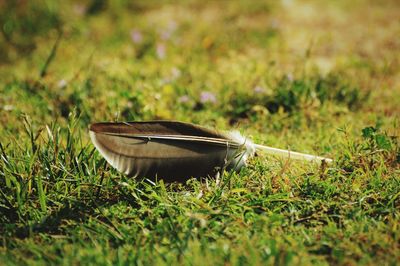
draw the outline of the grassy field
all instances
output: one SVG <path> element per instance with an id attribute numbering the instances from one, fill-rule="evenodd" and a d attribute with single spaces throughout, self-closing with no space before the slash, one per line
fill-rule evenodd
<path id="1" fill-rule="evenodd" d="M 5 265 L 114 265 L 157 265 L 161 264 L 206 265 L 395 265 L 400 263 L 400 39 L 399 1 L 347 0 L 329 1 L 286 0 L 278 1 L 107 1 L 8 1 L 0 0 L 0 264 Z M 336 161 L 329 167 L 259 155 L 240 173 L 227 172 L 219 179 L 189 180 L 184 184 L 167 184 L 162 181 L 132 180 L 112 170 L 89 142 L 88 125 L 93 122 L 146 120 L 169 119 L 191 122 L 222 130 L 237 129 L 258 143 L 331 157 Z"/>

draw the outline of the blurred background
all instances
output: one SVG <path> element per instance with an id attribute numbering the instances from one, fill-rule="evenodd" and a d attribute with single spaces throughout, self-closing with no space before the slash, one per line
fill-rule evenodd
<path id="1" fill-rule="evenodd" d="M 44 122 L 57 121 L 62 124 L 73 110 L 81 116 L 82 125 L 99 120 L 175 119 L 227 126 L 243 123 L 277 123 L 278 128 L 285 127 L 276 122 L 288 115 L 297 117 L 296 123 L 312 125 L 327 116 L 334 116 L 340 120 L 343 114 L 355 113 L 343 120 L 358 124 L 357 111 L 364 116 L 368 113 L 392 117 L 400 113 L 398 102 L 399 92 L 400 4 L 397 0 L 373 1 L 366 0 L 344 1 L 289 0 L 273 1 L 157 1 L 153 0 L 133 1 L 121 0 L 113 1 L 101 0 L 79 1 L 21 0 L 12 1 L 0 0 L 0 94 L 0 123 L 9 125 L 23 114 L 29 114 L 32 119 Z"/>

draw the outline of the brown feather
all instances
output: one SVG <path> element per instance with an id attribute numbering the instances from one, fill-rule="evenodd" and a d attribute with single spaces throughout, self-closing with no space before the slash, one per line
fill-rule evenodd
<path id="1" fill-rule="evenodd" d="M 238 153 L 241 146 L 220 133 L 192 124 L 173 121 L 151 121 L 149 122 L 109 123 L 98 123 L 90 125 L 90 136 L 95 146 L 110 164 L 118 170 L 132 177 L 163 178 L 166 182 L 183 181 L 191 177 L 204 177 L 214 175 L 224 167 L 233 168 L 240 160 Z"/>

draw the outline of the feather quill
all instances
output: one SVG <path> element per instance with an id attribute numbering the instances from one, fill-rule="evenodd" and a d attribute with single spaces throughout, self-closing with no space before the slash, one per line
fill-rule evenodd
<path id="1" fill-rule="evenodd" d="M 326 158 L 277 149 L 257 144 L 242 136 L 239 132 L 233 131 L 226 134 L 192 124 L 174 121 L 151 121 L 147 122 L 141 122 L 97 123 L 90 125 L 89 132 L 93 144 L 110 165 L 126 175 L 137 178 L 154 178 L 159 177 L 168 182 L 183 181 L 191 177 L 201 177 L 212 176 L 224 169 L 233 169 L 237 170 L 246 165 L 246 161 L 255 154 L 256 149 L 262 151 L 276 155 L 285 156 L 290 158 L 321 162 L 325 160 L 328 164 L 331 160 Z"/>

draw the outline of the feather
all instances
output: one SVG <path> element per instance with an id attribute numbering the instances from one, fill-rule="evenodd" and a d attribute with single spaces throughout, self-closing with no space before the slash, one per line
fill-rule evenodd
<path id="1" fill-rule="evenodd" d="M 90 125 L 90 134 L 92 142 L 108 163 L 121 172 L 129 176 L 153 178 L 157 176 L 161 177 L 167 181 L 182 181 L 190 177 L 203 177 L 215 174 L 224 168 L 231 169 L 239 168 L 245 164 L 245 158 L 249 157 L 246 150 L 238 143 L 215 131 L 187 123 L 171 121 L 152 121 L 148 122 L 112 123 L 98 123 Z"/>
<path id="2" fill-rule="evenodd" d="M 191 177 L 203 177 L 212 176 L 224 169 L 233 169 L 237 170 L 246 165 L 246 161 L 255 154 L 256 149 L 277 155 L 285 155 L 290 158 L 320 161 L 330 159 L 282 150 L 256 144 L 244 137 L 238 131 L 233 131 L 226 134 L 192 124 L 174 121 L 150 121 L 143 122 L 95 123 L 90 126 L 89 133 L 93 144 L 110 165 L 126 175 L 137 178 L 151 178 L 162 177 L 166 182 L 183 181 Z"/>

